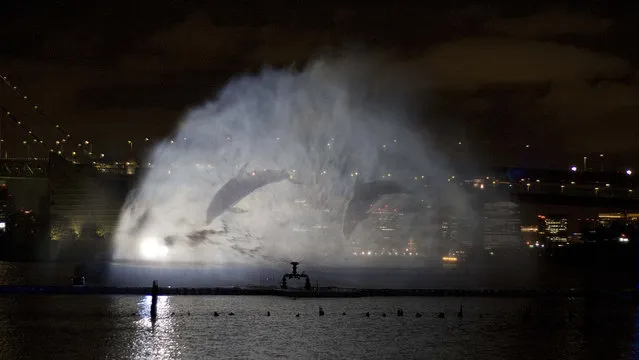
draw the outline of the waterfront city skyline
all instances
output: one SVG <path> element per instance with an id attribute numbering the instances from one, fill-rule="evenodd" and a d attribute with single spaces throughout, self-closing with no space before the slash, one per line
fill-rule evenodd
<path id="1" fill-rule="evenodd" d="M 22 0 L 0 5 L 0 160 L 0 358 L 316 358 L 389 359 L 438 358 L 508 359 L 639 358 L 639 126 L 639 55 L 638 3 L 615 1 L 537 1 L 528 3 L 497 0 L 439 2 L 283 1 L 159 1 L 107 2 Z"/>

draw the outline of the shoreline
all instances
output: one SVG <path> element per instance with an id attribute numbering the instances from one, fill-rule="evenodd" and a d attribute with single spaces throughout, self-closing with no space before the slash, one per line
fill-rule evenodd
<path id="1" fill-rule="evenodd" d="M 246 296 L 273 296 L 303 298 L 345 298 L 368 297 L 493 297 L 509 298 L 562 297 L 610 297 L 632 299 L 639 299 L 639 293 L 636 289 L 614 290 L 551 289 L 543 290 L 517 289 L 357 289 L 335 288 L 315 290 L 285 290 L 273 288 L 229 287 L 159 287 L 159 294 L 164 296 L 191 295 L 223 295 Z M 100 286 L 20 286 L 2 285 L 0 289 L 0 295 L 77 295 L 151 295 L 151 287 L 122 287 Z"/>

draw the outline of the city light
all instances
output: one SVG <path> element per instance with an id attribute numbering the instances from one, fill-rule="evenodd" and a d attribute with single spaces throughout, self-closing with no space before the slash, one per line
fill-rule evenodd
<path id="1" fill-rule="evenodd" d="M 626 172 L 626 174 L 630 176 L 631 174 L 632 176 L 632 170 L 631 169 L 627 169 Z"/>
<path id="2" fill-rule="evenodd" d="M 570 168 L 572 172 L 576 172 L 577 171 L 577 167 L 575 166 L 573 166 Z"/>

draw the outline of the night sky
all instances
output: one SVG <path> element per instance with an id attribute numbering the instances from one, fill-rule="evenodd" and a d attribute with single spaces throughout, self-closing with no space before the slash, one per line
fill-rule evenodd
<path id="1" fill-rule="evenodd" d="M 448 1 L 445 5 L 422 5 L 418 2 L 396 2 L 392 5 L 322 5 L 309 1 L 237 1 L 219 2 L 145 1 L 124 2 L 28 1 L 4 1 L 0 7 L 0 71 L 47 114 L 68 129 L 77 140 L 89 139 L 98 151 L 117 157 L 127 156 L 129 138 L 142 145 L 144 137 L 155 139 L 168 135 L 186 109 L 213 97 L 216 90 L 232 77 L 245 72 L 257 72 L 264 64 L 280 67 L 304 64 L 309 58 L 338 49 L 354 48 L 387 53 L 394 61 L 389 66 L 410 70 L 420 85 L 420 96 L 427 111 L 422 120 L 424 129 L 430 133 L 442 150 L 454 157 L 470 151 L 477 161 L 496 164 L 561 167 L 582 163 L 581 157 L 604 154 L 609 169 L 632 166 L 639 153 L 639 56 L 637 16 L 639 5 L 632 2 L 596 1 L 557 5 L 539 1 L 525 5 L 521 2 L 483 2 Z M 8 86 L 0 86 L 0 103 L 29 121 L 38 118 L 14 96 Z M 139 156 L 143 151 L 142 146 L 135 145 Z"/>

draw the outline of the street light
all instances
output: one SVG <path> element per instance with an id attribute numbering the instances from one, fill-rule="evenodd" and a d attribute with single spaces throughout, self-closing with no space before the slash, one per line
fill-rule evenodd
<path id="1" fill-rule="evenodd" d="M 132 140 L 128 140 L 128 142 L 127 142 L 130 146 L 130 151 L 133 152 L 133 142 Z"/>
<path id="2" fill-rule="evenodd" d="M 626 172 L 626 173 L 628 176 L 632 175 L 632 170 L 631 169 L 627 169 Z"/>
<path id="3" fill-rule="evenodd" d="M 24 144 L 27 148 L 27 158 L 30 158 L 31 157 L 30 150 L 30 145 L 26 140 L 24 141 L 23 142 L 23 146 Z"/>
<path id="4" fill-rule="evenodd" d="M 570 168 L 572 172 L 576 172 L 577 171 L 577 167 L 575 166 L 573 166 Z"/>

